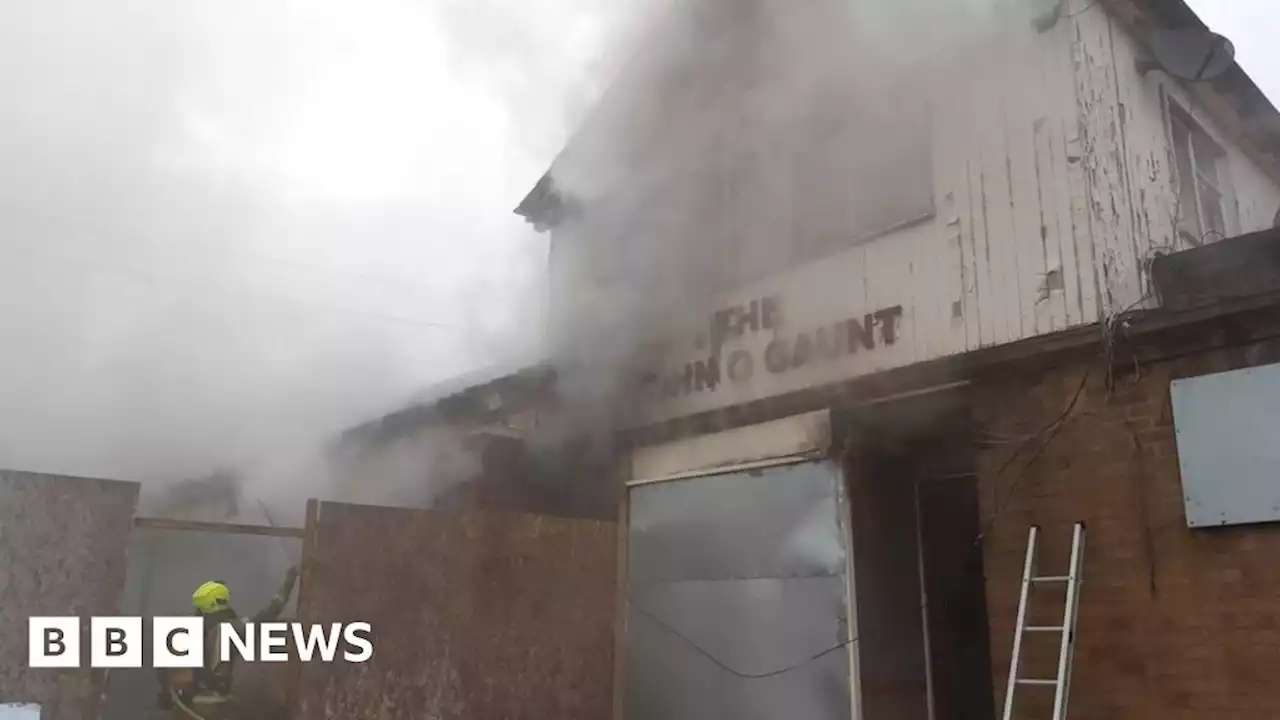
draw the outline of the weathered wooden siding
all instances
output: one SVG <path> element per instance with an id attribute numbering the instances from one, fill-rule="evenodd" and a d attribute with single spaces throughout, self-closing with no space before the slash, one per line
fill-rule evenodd
<path id="1" fill-rule="evenodd" d="M 1095 217 L 1090 208 L 1090 180 L 1076 98 L 1077 78 L 1072 59 L 1072 26 L 1067 22 L 1042 35 L 1012 20 L 1008 27 L 985 34 L 978 43 L 955 47 L 930 84 L 935 217 L 721 295 L 706 311 L 685 316 L 667 370 L 678 374 L 684 362 L 700 358 L 695 337 L 705 333 L 709 312 L 770 295 L 780 298 L 786 333 L 802 330 L 901 305 L 900 336 L 894 344 L 773 375 L 760 370 L 749 383 L 722 383 L 716 390 L 666 396 L 643 414 L 646 420 L 706 410 L 1062 329 L 1098 320 L 1104 292 L 1099 259 L 1091 242 Z M 724 353 L 745 346 L 759 358 L 774 335 L 727 344 Z"/>
<path id="2" fill-rule="evenodd" d="M 1239 211 L 1226 213 L 1230 234 L 1267 227 L 1280 203 L 1280 188 L 1202 114 L 1183 89 L 1158 70 L 1141 76 L 1135 65 L 1139 44 L 1099 3 L 1038 33 L 1017 17 L 972 44 L 952 49 L 931 83 L 935 217 L 719 295 L 711 303 L 672 322 L 664 375 L 673 391 L 662 393 L 640 414 L 643 422 L 728 406 L 815 385 L 1091 323 L 1149 300 L 1148 266 L 1155 253 L 1173 248 L 1175 196 L 1163 95 L 1182 99 L 1229 153 L 1230 180 Z M 705 342 L 711 312 L 767 296 L 780 298 L 782 330 L 731 341 L 721 354 L 744 348 L 759 360 L 771 339 L 896 305 L 903 307 L 897 343 L 776 374 L 758 370 L 750 380 L 689 391 L 677 382 L 687 363 L 708 358 Z"/>
<path id="3" fill-rule="evenodd" d="M 1021 22 L 992 32 L 989 41 L 956 58 L 953 75 L 941 78 L 940 110 L 934 118 L 940 132 L 949 132 L 949 154 L 937 158 L 937 173 L 954 200 L 955 213 L 944 220 L 955 223 L 965 284 L 960 309 L 966 330 L 962 341 L 944 349 L 955 352 L 1012 341 L 1096 319 L 1098 310 L 1098 281 L 1086 213 L 1087 189 L 1079 132 L 1071 103 L 1074 82 L 1064 26 L 1039 35 Z M 916 297 L 917 316 L 929 305 L 955 313 L 954 298 L 937 297 L 934 284 L 927 284 Z M 921 346 L 918 360 L 946 355 Z M 959 108 L 962 115 L 956 118 L 944 108 Z"/>
<path id="4" fill-rule="evenodd" d="M 1182 84 L 1157 69 L 1141 75 L 1135 66 L 1142 54 L 1136 38 L 1099 3 L 1069 20 L 1076 86 L 1076 101 L 1086 153 L 1091 214 L 1104 288 L 1104 311 L 1118 312 L 1150 302 L 1149 266 L 1156 253 L 1187 249 L 1174 230 L 1180 212 L 1174 188 L 1174 165 L 1167 113 L 1168 103 L 1171 98 L 1195 118 L 1227 153 L 1227 191 L 1231 195 L 1225 215 L 1228 236 L 1268 228 L 1280 203 L 1280 188 L 1219 127 Z M 1222 238 L 1210 237 L 1204 240 L 1211 243 Z"/>

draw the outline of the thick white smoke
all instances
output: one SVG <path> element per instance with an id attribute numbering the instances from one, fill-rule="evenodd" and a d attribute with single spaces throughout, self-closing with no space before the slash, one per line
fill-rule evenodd
<path id="1" fill-rule="evenodd" d="M 510 211 L 565 139 L 567 109 L 620 10 L 611 4 L 569 0 L 538 7 L 463 2 L 234 0 L 216 4 L 149 0 L 107 5 L 89 0 L 53 0 L 0 7 L 0 253 L 0 467 L 169 483 L 233 466 L 276 494 L 291 485 L 300 500 L 327 487 L 319 445 L 335 433 L 391 410 L 435 382 L 484 364 L 533 353 L 541 340 L 546 244 Z"/>
<path id="2" fill-rule="evenodd" d="M 936 114 L 929 87 L 948 77 L 961 79 L 971 55 L 1010 27 L 1029 34 L 1031 21 L 1054 4 L 985 0 L 905 0 L 901 2 L 788 2 L 784 0 L 706 0 L 674 4 L 655 16 L 630 60 L 552 168 L 552 180 L 576 213 L 554 233 L 552 315 L 558 352 L 580 371 L 565 386 L 586 401 L 625 411 L 630 403 L 627 393 L 662 349 L 653 341 L 674 335 L 683 322 L 700 320 L 715 296 L 775 273 L 803 251 L 817 259 L 815 248 L 856 239 L 845 235 L 881 231 L 909 216 L 932 172 L 925 149 Z"/>

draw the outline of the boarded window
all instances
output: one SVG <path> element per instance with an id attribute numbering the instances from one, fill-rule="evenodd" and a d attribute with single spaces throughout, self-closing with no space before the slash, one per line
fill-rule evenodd
<path id="1" fill-rule="evenodd" d="M 794 263 L 808 262 L 905 223 L 929 217 L 933 212 L 930 124 L 926 99 L 911 83 L 887 84 L 851 81 L 830 83 L 814 98 L 809 112 L 798 121 L 791 169 L 794 229 Z"/>
<path id="2" fill-rule="evenodd" d="M 1171 397 L 1187 526 L 1196 528 L 1280 521 L 1280 485 L 1275 479 L 1277 467 L 1280 463 L 1280 446 L 1274 421 L 1275 409 L 1280 403 L 1280 363 L 1178 380 L 1172 382 Z"/>
<path id="3" fill-rule="evenodd" d="M 577 163 L 607 165 L 581 174 L 615 179 L 590 209 L 597 227 L 585 241 L 602 245 L 591 269 L 646 289 L 672 283 L 685 292 L 709 295 L 852 246 L 858 242 L 934 213 L 931 118 L 925 81 L 929 73 L 870 46 L 848 3 L 725 0 L 679 6 L 640 51 L 629 73 L 605 97 L 608 107 L 592 130 L 597 141 L 615 152 L 578 154 Z"/>

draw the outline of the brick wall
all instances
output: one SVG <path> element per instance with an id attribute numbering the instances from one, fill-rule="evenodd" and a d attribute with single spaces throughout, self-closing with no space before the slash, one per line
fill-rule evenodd
<path id="1" fill-rule="evenodd" d="M 1169 393 L 1170 380 L 1280 361 L 1280 342 L 1215 331 L 1183 333 L 1201 349 L 1149 347 L 1124 366 L 1108 391 L 1105 368 L 1098 359 L 1080 359 L 1034 375 L 1016 376 L 1007 368 L 979 385 L 974 413 L 985 433 L 978 460 L 981 515 L 991 524 L 983 542 L 996 703 L 1003 702 L 1028 526 L 1040 524 L 1042 572 L 1056 575 L 1066 570 L 1072 521 L 1085 520 L 1088 531 L 1069 717 L 1075 719 L 1280 718 L 1280 525 L 1191 531 L 1185 523 Z M 1050 677 L 1056 662 L 1056 637 L 1047 634 L 1025 640 L 1025 676 Z M 1047 717 L 1052 688 L 1020 688 L 1017 717 Z M 1042 589 L 1031 624 L 1060 624 L 1061 590 Z M 1041 453 L 1041 441 L 1019 442 L 1016 437 L 1036 433 L 1060 418 L 1088 373 L 1073 413 Z M 1021 457 L 1001 471 L 1016 450 Z M 1263 333 L 1246 328 L 1245 335 L 1257 338 Z"/>

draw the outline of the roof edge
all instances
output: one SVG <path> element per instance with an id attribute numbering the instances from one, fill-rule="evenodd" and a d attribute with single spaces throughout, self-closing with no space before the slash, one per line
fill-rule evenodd
<path id="1" fill-rule="evenodd" d="M 465 416 L 481 419 L 510 408 L 513 402 L 546 389 L 556 379 L 556 372 L 549 359 L 496 375 L 466 383 L 467 377 L 476 377 L 479 373 L 438 384 L 437 388 L 448 388 L 433 397 L 413 402 L 373 420 L 352 427 L 340 433 L 331 445 L 334 452 L 355 446 L 367 446 L 391 441 L 412 430 L 427 424 Z M 498 398 L 499 408 L 493 408 L 489 403 L 493 397 Z"/>

